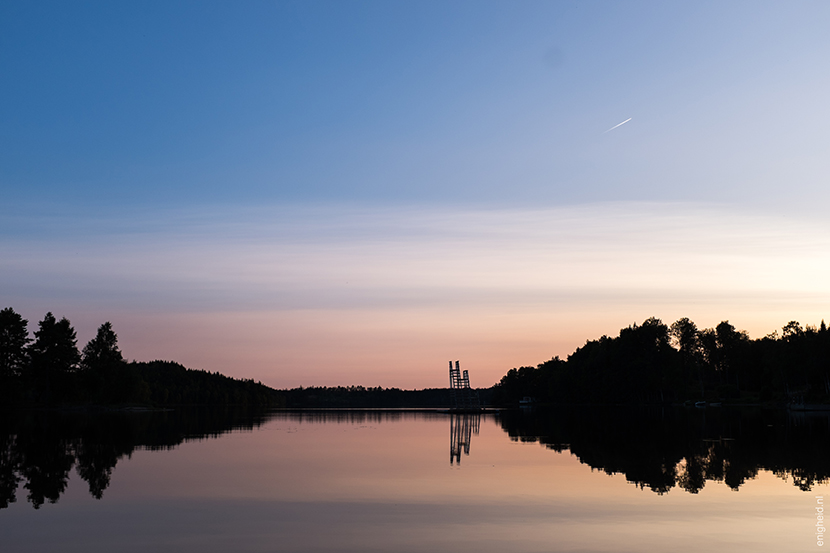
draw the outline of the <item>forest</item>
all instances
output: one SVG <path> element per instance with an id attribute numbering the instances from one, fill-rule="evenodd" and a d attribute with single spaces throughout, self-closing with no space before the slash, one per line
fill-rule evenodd
<path id="1" fill-rule="evenodd" d="M 654 317 L 622 329 L 617 336 L 589 340 L 565 359 L 555 357 L 536 366 L 510 369 L 493 388 L 480 391 L 484 405 L 515 406 L 525 397 L 542 404 L 659 404 L 705 401 L 732 404 L 803 405 L 830 404 L 830 334 L 823 320 L 818 328 L 792 321 L 777 331 L 755 340 L 725 320 L 713 328 L 700 329 L 687 317 L 668 325 Z M 47 313 L 30 339 L 27 321 L 11 308 L 0 309 L 0 405 L 76 406 L 81 405 L 121 406 L 232 405 L 296 408 L 442 408 L 450 406 L 447 388 L 416 390 L 359 386 L 298 388 L 290 390 L 276 390 L 249 379 L 235 379 L 216 372 L 189 369 L 173 361 L 125 362 L 110 322 L 101 324 L 95 337 L 79 350 L 75 331 L 68 320 Z"/>
<path id="2" fill-rule="evenodd" d="M 0 405 L 15 406 L 76 406 L 80 405 L 119 406 L 220 405 L 281 406 L 284 398 L 276 391 L 258 382 L 235 379 L 216 373 L 190 369 L 171 361 L 127 362 L 118 347 L 117 336 L 109 322 L 105 322 L 98 328 L 96 336 L 79 351 L 75 330 L 66 318 L 57 319 L 50 311 L 39 324 L 32 340 L 29 336 L 28 322 L 11 308 L 0 309 Z"/>
<path id="3" fill-rule="evenodd" d="M 830 402 L 830 335 L 823 320 L 818 328 L 791 320 L 779 331 L 751 340 L 747 334 L 724 320 L 714 328 L 699 329 L 689 318 L 682 318 L 668 326 L 654 317 L 622 329 L 617 337 L 606 336 L 588 341 L 563 360 L 557 356 L 534 367 L 526 366 L 509 370 L 493 389 L 493 402 L 498 405 L 516 405 L 523 398 L 531 398 L 534 402 L 564 404 L 650 404 L 706 401 L 739 404 L 824 404 Z"/>
<path id="4" fill-rule="evenodd" d="M 127 362 L 118 348 L 117 337 L 109 321 L 100 326 L 95 337 L 80 351 L 77 346 L 76 332 L 66 318 L 57 319 L 50 311 L 39 324 L 32 340 L 29 336 L 28 322 L 11 308 L 0 310 L 0 405 L 15 406 L 75 407 L 82 406 L 121 407 L 129 406 L 158 407 L 205 405 L 227 405 L 260 407 L 325 409 L 330 408 L 447 408 L 450 404 L 449 391 L 445 388 L 418 390 L 359 386 L 313 387 L 277 390 L 249 379 L 235 379 L 216 372 L 189 369 L 173 361 Z"/>
<path id="5" fill-rule="evenodd" d="M 450 390 L 446 388 L 430 388 L 418 390 L 404 390 L 396 388 L 354 386 L 340 387 L 317 387 L 297 388 L 281 391 L 287 408 L 319 408 L 323 409 L 334 408 L 367 409 L 448 408 L 452 405 Z M 486 405 L 490 402 L 491 389 L 479 389 L 480 400 Z"/>

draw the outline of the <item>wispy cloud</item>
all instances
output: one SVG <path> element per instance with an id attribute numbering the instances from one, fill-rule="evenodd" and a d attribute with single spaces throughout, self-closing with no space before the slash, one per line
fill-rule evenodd
<path id="1" fill-rule="evenodd" d="M 239 210 L 235 212 L 187 211 L 143 222 L 123 218 L 75 224 L 66 220 L 37 239 L 7 238 L 0 242 L 2 302 L 20 309 L 61 307 L 96 314 L 98 322 L 118 316 L 164 327 L 164 321 L 184 321 L 200 331 L 181 338 L 178 347 L 202 348 L 201 363 L 233 362 L 218 336 L 235 334 L 226 327 L 236 325 L 249 342 L 259 336 L 246 355 L 254 355 L 263 368 L 274 355 L 295 367 L 338 363 L 350 366 L 391 363 L 395 355 L 377 343 L 394 344 L 397 352 L 456 344 L 483 351 L 482 341 L 500 345 L 502 364 L 513 356 L 537 362 L 555 353 L 566 354 L 582 341 L 651 315 L 670 318 L 688 315 L 707 326 L 727 317 L 754 333 L 766 333 L 794 317 L 819 317 L 830 305 L 826 283 L 830 278 L 830 226 L 820 221 L 803 221 L 703 204 L 602 204 L 534 210 L 442 210 L 285 207 Z M 325 336 L 343 346 L 335 352 L 313 351 L 313 344 Z M 251 328 L 283 328 L 279 339 Z M 140 351 L 152 351 L 153 343 L 139 346 Z M 160 341 L 148 330 L 146 340 Z M 494 376 L 505 367 L 492 367 Z"/>
<path id="2" fill-rule="evenodd" d="M 364 302 L 394 306 L 432 296 L 435 301 L 462 301 L 479 293 L 507 300 L 533 294 L 607 292 L 613 290 L 690 293 L 823 291 L 830 265 L 825 255 L 830 239 L 826 225 L 757 214 L 737 213 L 712 206 L 644 203 L 592 205 L 541 210 L 465 211 L 436 210 L 308 208 L 245 210 L 222 216 L 208 212 L 170 215 L 137 229 L 106 230 L 123 222 L 100 220 L 93 232 L 73 231 L 62 224 L 60 234 L 37 240 L 4 239 L 1 246 L 6 267 L 1 278 L 6 293 L 38 296 L 92 293 L 116 299 L 120 304 L 158 305 L 183 309 L 260 308 L 359 306 Z"/>

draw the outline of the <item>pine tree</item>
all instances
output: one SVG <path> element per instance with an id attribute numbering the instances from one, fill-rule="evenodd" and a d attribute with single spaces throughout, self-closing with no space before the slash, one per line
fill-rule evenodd
<path id="1" fill-rule="evenodd" d="M 66 392 L 66 386 L 70 380 L 68 376 L 77 370 L 80 357 L 77 346 L 76 334 L 69 321 L 64 317 L 58 322 L 50 311 L 39 324 L 39 330 L 35 332 L 35 341 L 29 348 L 32 364 L 32 373 L 34 388 L 41 400 L 48 402 L 53 399 L 53 392 L 58 391 L 62 393 Z"/>
<path id="2" fill-rule="evenodd" d="M 134 400 L 140 386 L 140 379 L 135 371 L 128 368 L 117 345 L 117 337 L 110 322 L 106 322 L 100 326 L 96 335 L 84 348 L 81 364 L 86 390 L 91 393 L 93 400 L 106 403 L 117 403 Z"/>
<path id="3" fill-rule="evenodd" d="M 82 370 L 94 373 L 100 373 L 105 371 L 109 368 L 119 365 L 123 362 L 123 357 L 117 345 L 117 335 L 113 330 L 110 322 L 106 322 L 99 327 L 96 337 L 87 343 L 83 350 L 83 354 L 81 364 Z"/>
<path id="4" fill-rule="evenodd" d="M 27 323 L 29 322 L 11 308 L 0 309 L 0 379 L 7 380 L 19 377 L 24 372 L 28 362 L 28 357 L 26 347 L 31 340 L 28 336 Z"/>

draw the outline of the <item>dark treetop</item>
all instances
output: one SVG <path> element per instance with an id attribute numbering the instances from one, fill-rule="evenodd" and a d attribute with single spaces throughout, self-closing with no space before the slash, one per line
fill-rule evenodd
<path id="1" fill-rule="evenodd" d="M 514 406 L 525 396 L 543 403 L 637 404 L 705 401 L 731 403 L 809 404 L 830 403 L 830 334 L 823 321 L 818 329 L 809 325 L 805 328 L 793 320 L 784 327 L 780 335 L 776 332 L 754 341 L 726 321 L 714 328 L 699 330 L 693 322 L 684 317 L 668 327 L 657 318 L 649 318 L 640 325 L 634 324 L 621 330 L 618 337 L 604 336 L 596 340 L 589 340 L 564 360 L 556 357 L 537 366 L 511 369 L 494 388 L 494 403 Z"/>
<path id="2" fill-rule="evenodd" d="M 0 310 L 0 402 L 7 406 L 66 406 L 89 405 L 122 406 L 132 404 L 161 406 L 186 404 L 279 406 L 284 400 L 278 392 L 253 380 L 238 380 L 216 373 L 188 369 L 177 363 L 164 361 L 126 363 L 118 347 L 117 337 L 109 321 L 102 324 L 94 338 L 79 353 L 75 331 L 66 317 L 58 320 L 49 312 L 40 323 L 33 342 L 28 336 L 27 322 L 10 308 Z"/>

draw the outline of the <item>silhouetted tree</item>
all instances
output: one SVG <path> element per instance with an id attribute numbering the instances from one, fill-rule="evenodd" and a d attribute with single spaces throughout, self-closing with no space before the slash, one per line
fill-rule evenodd
<path id="1" fill-rule="evenodd" d="M 698 336 L 702 360 L 703 371 L 702 371 L 704 386 L 708 386 L 715 379 L 720 361 L 720 351 L 718 347 L 717 336 L 714 329 L 707 328 L 699 331 Z"/>
<path id="2" fill-rule="evenodd" d="M 673 323 L 670 328 L 670 334 L 673 341 L 677 346 L 680 352 L 685 355 L 691 357 L 696 353 L 699 346 L 698 335 L 698 330 L 696 324 L 686 317 L 684 317 Z"/>
<path id="3" fill-rule="evenodd" d="M 794 320 L 787 323 L 782 329 L 782 338 L 786 341 L 792 341 L 796 340 L 804 335 L 804 331 L 801 326 L 799 322 Z"/>
<path id="4" fill-rule="evenodd" d="M 111 322 L 106 322 L 99 327 L 96 337 L 89 341 L 83 350 L 81 364 L 82 370 L 95 372 L 104 371 L 123 362 L 123 357 L 117 345 L 117 336 L 112 329 Z"/>
<path id="5" fill-rule="evenodd" d="M 26 347 L 30 341 L 27 328 L 28 321 L 23 318 L 11 308 L 0 309 L 0 377 L 9 378 L 20 376 L 28 362 Z"/>
<path id="6" fill-rule="evenodd" d="M 735 386 L 735 390 L 739 389 L 736 377 L 740 374 L 742 356 L 745 352 L 745 346 L 749 341 L 746 331 L 738 331 L 727 321 L 722 321 L 715 329 L 716 342 L 719 351 L 716 369 L 719 371 L 723 385 L 729 387 L 726 393 L 731 396 L 735 394 L 731 387 Z"/>
<path id="7" fill-rule="evenodd" d="M 736 329 L 729 321 L 723 321 L 714 328 L 700 329 L 688 318 L 678 319 L 669 330 L 658 319 L 649 318 L 640 325 L 634 324 L 621 330 L 618 337 L 603 336 L 578 348 L 564 361 L 557 358 L 534 367 L 511 369 L 492 390 L 494 403 L 501 405 L 517 404 L 522 396 L 531 396 L 542 402 L 569 403 L 636 403 L 673 402 L 699 398 L 695 388 L 699 388 L 700 399 L 736 400 L 747 403 L 830 404 L 830 334 L 825 323 L 818 327 L 790 321 L 781 330 L 752 341 L 745 331 Z"/>
<path id="8" fill-rule="evenodd" d="M 140 379 L 134 370 L 129 370 L 117 345 L 117 335 L 113 330 L 110 322 L 106 322 L 99 327 L 95 337 L 87 343 L 83 350 L 81 365 L 82 375 L 86 390 L 97 400 L 108 402 L 121 402 L 141 399 L 137 397 L 140 386 Z"/>
<path id="9" fill-rule="evenodd" d="M 29 364 L 29 359 L 26 345 L 31 341 L 28 336 L 27 321 L 11 308 L 6 308 L 0 311 L 0 401 L 9 402 L 18 399 L 22 389 L 20 385 L 20 378 Z"/>
<path id="10" fill-rule="evenodd" d="M 673 323 L 670 328 L 670 334 L 680 353 L 685 383 L 687 385 L 695 378 L 697 378 L 701 393 L 702 398 L 704 394 L 704 384 L 702 368 L 702 355 L 700 337 L 696 324 L 689 319 L 685 317 Z"/>
<path id="11" fill-rule="evenodd" d="M 66 391 L 63 387 L 69 382 L 67 375 L 76 371 L 80 360 L 77 344 L 76 334 L 66 317 L 58 321 L 50 311 L 39 324 L 39 330 L 35 332 L 35 341 L 30 347 L 34 387 L 42 401 L 50 402 L 54 391 L 60 389 Z"/>

